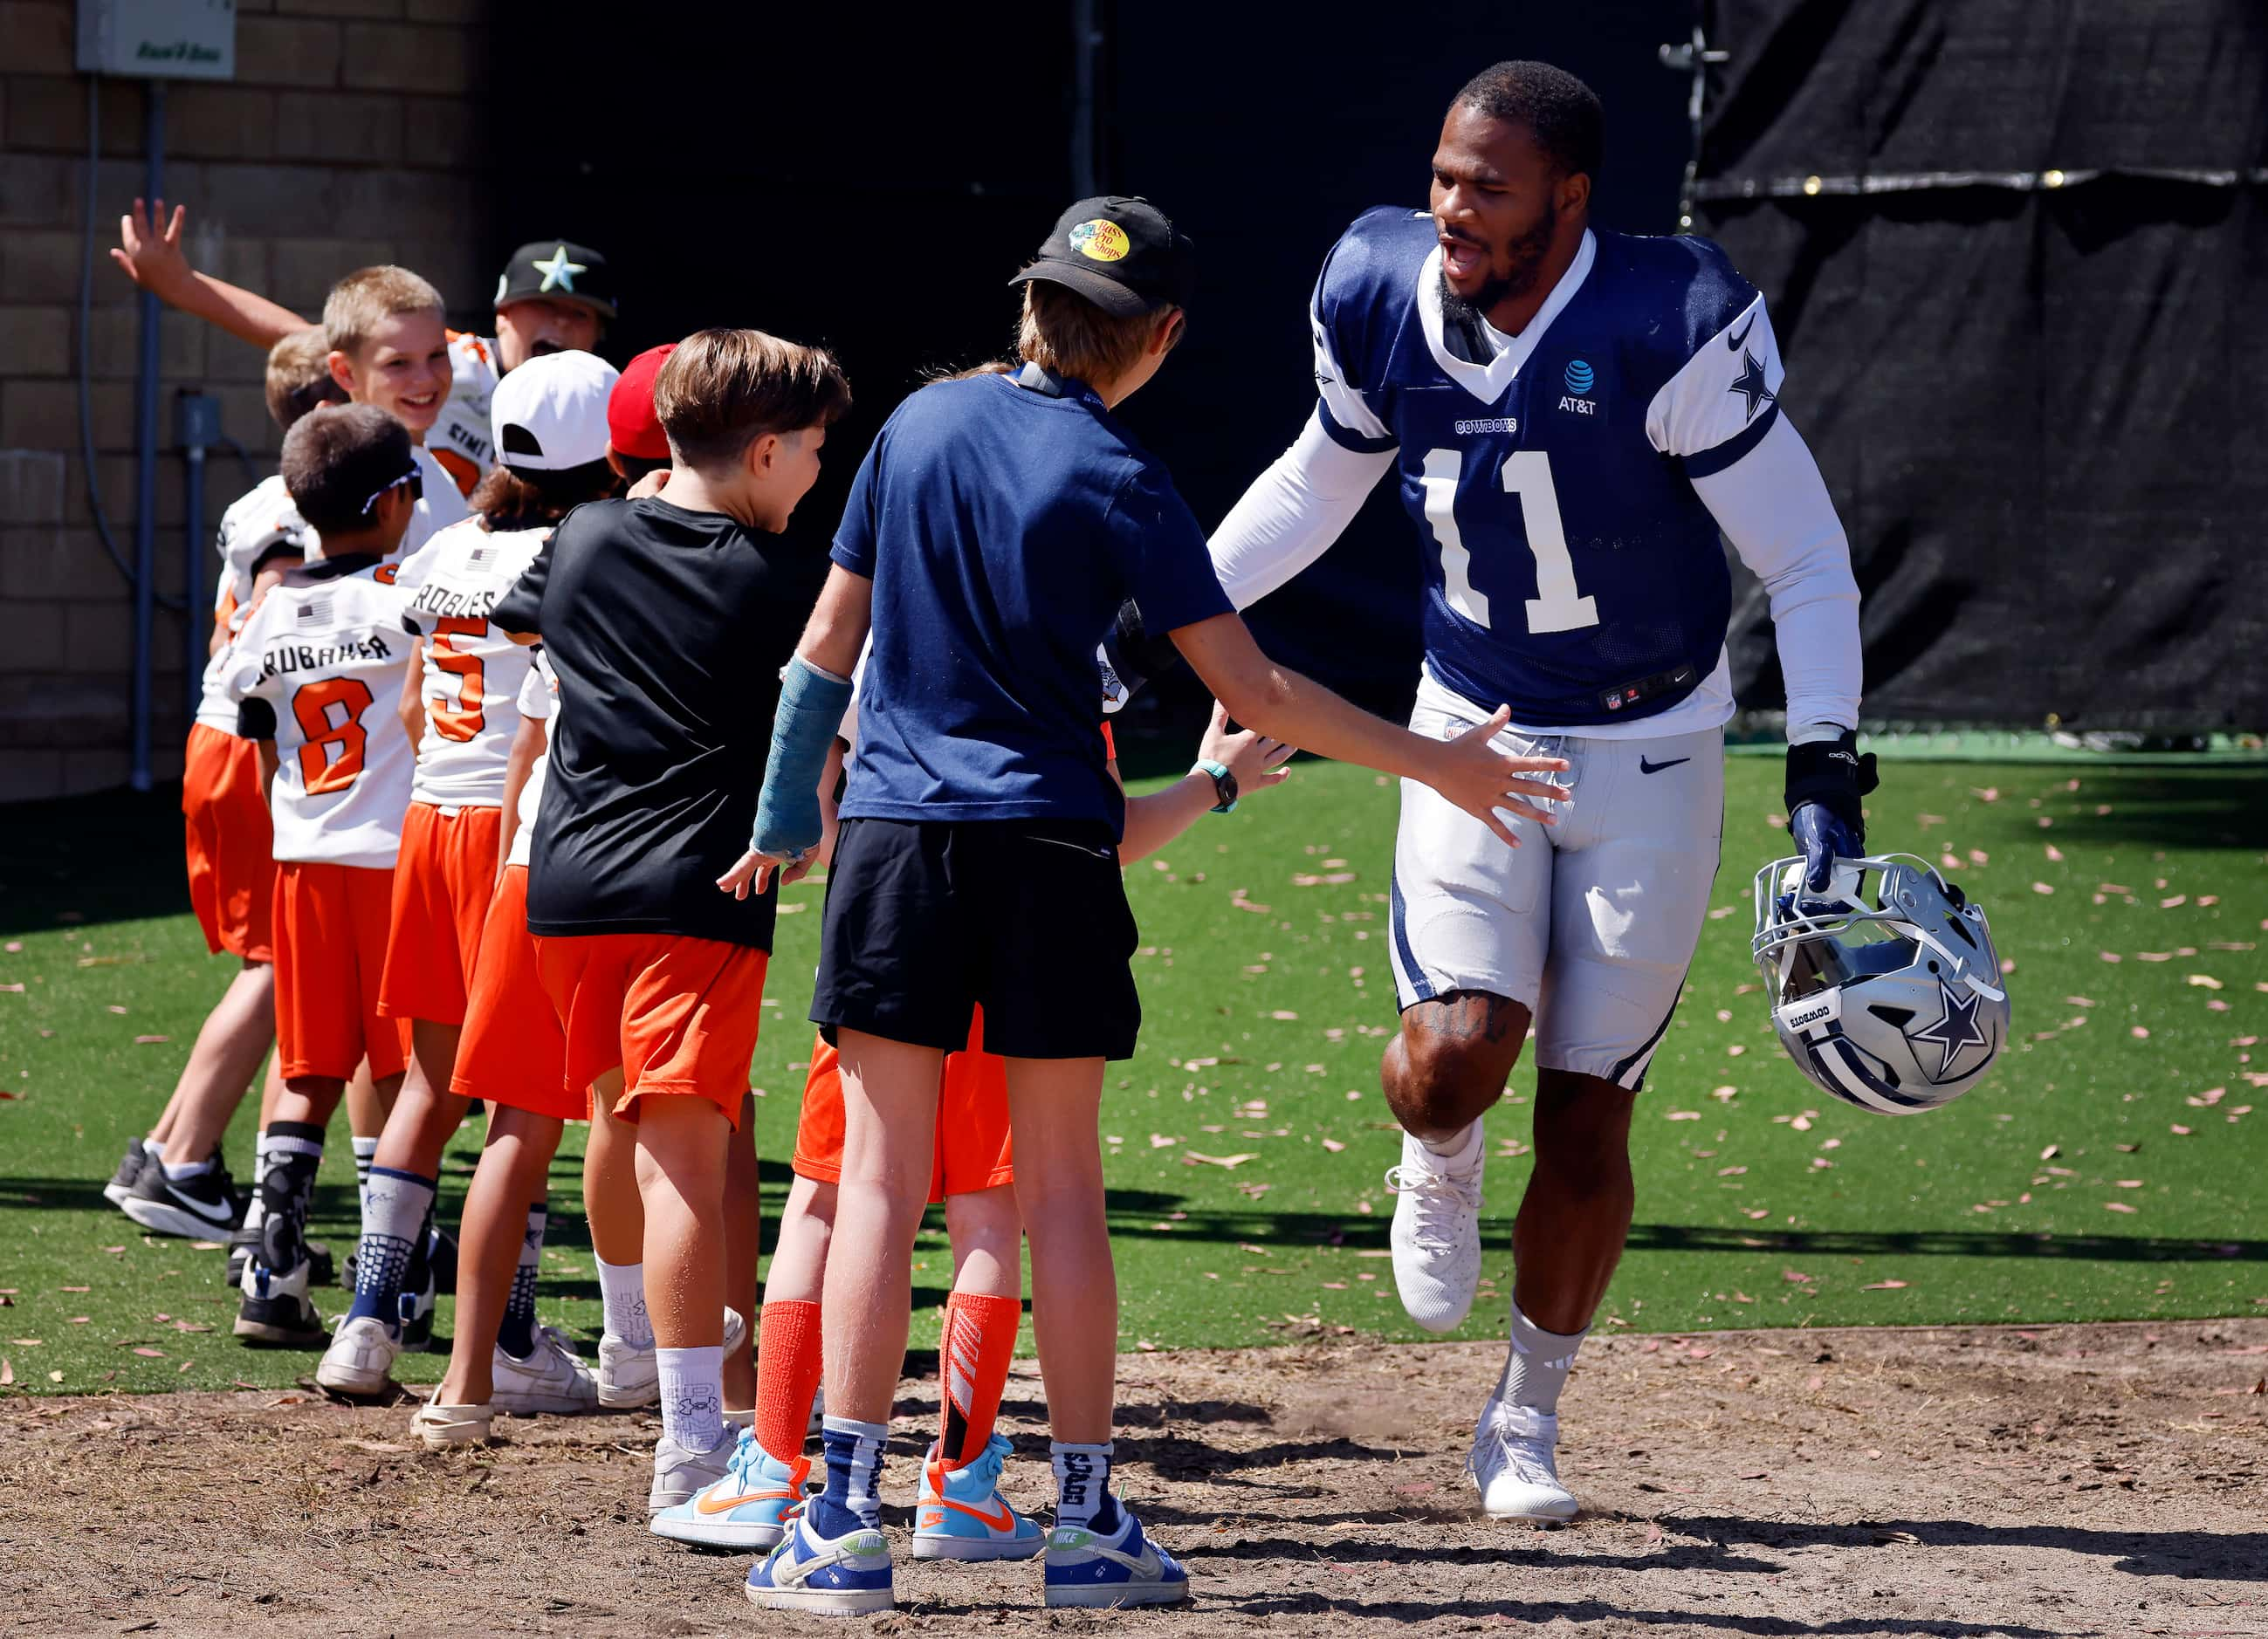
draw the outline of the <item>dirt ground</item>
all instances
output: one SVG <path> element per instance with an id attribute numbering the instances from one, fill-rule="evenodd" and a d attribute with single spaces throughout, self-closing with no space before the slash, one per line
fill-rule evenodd
<path id="1" fill-rule="evenodd" d="M 2268 1635 L 2268 1320 L 2065 1327 L 1719 1333 L 1687 1339 L 1613 1336 L 1589 1344 L 1563 1407 L 1562 1466 L 1587 1510 L 1572 1527 L 1549 1532 L 1476 1518 L 1461 1469 L 1475 1409 L 1498 1371 L 1499 1349 L 1475 1345 L 1382 1348 L 1321 1341 L 1265 1350 L 1135 1355 L 1122 1361 L 1121 1489 L 1192 1571 L 1193 1609 L 1136 1613 L 1045 1613 L 1035 1567 L 897 1566 L 898 1614 L 843 1624 L 850 1632 L 1173 1630 L 1185 1635 L 1457 1632 L 1523 1625 L 1580 1635 Z M 651 1417 L 504 1421 L 509 1441 L 477 1455 L 427 1456 L 411 1447 L 406 1407 L 347 1409 L 302 1393 L 0 1401 L 0 1634 L 468 1635 L 788 1632 L 792 1620 L 754 1611 L 739 1592 L 746 1557 L 688 1553 L 643 1529 Z M 1020 1445 L 1009 1493 L 1037 1505 L 1047 1490 L 1035 1377 L 1019 1377 L 1003 1421 Z M 915 1434 L 935 1412 L 934 1387 L 909 1378 L 885 1496 L 906 1500 Z"/>

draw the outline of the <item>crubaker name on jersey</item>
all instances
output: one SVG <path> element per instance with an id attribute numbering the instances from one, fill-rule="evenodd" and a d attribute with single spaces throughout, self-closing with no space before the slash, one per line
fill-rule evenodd
<path id="1" fill-rule="evenodd" d="M 286 643 L 267 645 L 262 650 L 261 675 L 264 678 L 288 673 L 320 671 L 334 667 L 343 661 L 358 659 L 385 662 L 396 654 L 381 634 L 374 632 L 364 637 L 350 637 L 321 645 Z"/>

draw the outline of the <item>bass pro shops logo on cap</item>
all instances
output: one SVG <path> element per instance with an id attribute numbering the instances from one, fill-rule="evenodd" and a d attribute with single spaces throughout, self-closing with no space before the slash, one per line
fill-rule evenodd
<path id="1" fill-rule="evenodd" d="M 1129 236 L 1116 223 L 1097 218 L 1079 223 L 1069 230 L 1068 239 L 1072 249 L 1091 260 L 1105 262 L 1115 262 L 1124 257 L 1131 247 Z"/>

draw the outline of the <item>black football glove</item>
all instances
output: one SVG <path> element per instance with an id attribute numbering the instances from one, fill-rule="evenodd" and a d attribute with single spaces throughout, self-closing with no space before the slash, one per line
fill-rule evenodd
<path id="1" fill-rule="evenodd" d="M 1837 860 L 1864 856 L 1865 827 L 1861 799 L 1878 787 L 1876 760 L 1873 753 L 1859 754 L 1856 732 L 1845 730 L 1836 739 L 1789 746 L 1787 755 L 1785 795 L 1792 834 L 1805 859 L 1805 885 L 1811 893 L 1829 892 Z"/>
<path id="2" fill-rule="evenodd" d="M 1104 638 L 1097 655 L 1103 672 L 1104 708 L 1106 714 L 1116 712 L 1148 682 L 1182 663 L 1180 652 L 1168 636 L 1147 634 L 1138 606 L 1130 599 L 1121 605 L 1111 633 Z"/>

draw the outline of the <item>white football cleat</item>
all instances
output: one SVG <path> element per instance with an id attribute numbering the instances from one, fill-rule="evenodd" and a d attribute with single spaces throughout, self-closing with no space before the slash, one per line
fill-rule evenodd
<path id="1" fill-rule="evenodd" d="M 1463 1322 L 1473 1303 L 1483 1262 L 1479 1222 L 1484 1150 L 1479 1120 L 1475 1120 L 1466 1145 L 1469 1159 L 1457 1165 L 1433 1152 L 1414 1136 L 1404 1133 L 1401 1164 L 1385 1173 L 1385 1186 L 1396 1198 L 1390 1235 L 1393 1269 L 1403 1305 L 1412 1320 L 1427 1332 L 1447 1333 Z"/>
<path id="2" fill-rule="evenodd" d="M 493 1409 L 514 1414 L 581 1415 L 596 1411 L 600 1404 L 600 1385 L 590 1366 L 576 1355 L 557 1329 L 546 1325 L 536 1328 L 534 1348 L 525 1360 L 513 1357 L 498 1344 L 492 1355 Z"/>
<path id="3" fill-rule="evenodd" d="M 387 1393 L 394 1387 L 389 1369 L 402 1348 L 396 1333 L 373 1316 L 344 1319 L 330 1341 L 314 1373 L 317 1385 L 331 1393 L 357 1398 L 372 1397 Z"/>
<path id="4" fill-rule="evenodd" d="M 1580 1504 L 1558 1479 L 1554 1454 L 1557 1431 L 1557 1416 L 1492 1399 L 1484 1405 L 1466 1468 L 1480 1494 L 1482 1510 L 1488 1517 L 1560 1524 L 1575 1518 Z"/>

